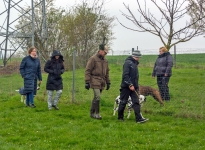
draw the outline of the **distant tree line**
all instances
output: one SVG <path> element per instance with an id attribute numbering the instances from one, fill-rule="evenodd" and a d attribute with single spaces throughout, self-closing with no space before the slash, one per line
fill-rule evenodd
<path id="1" fill-rule="evenodd" d="M 35 42 L 34 46 L 38 49 L 39 53 L 45 60 L 49 58 L 53 50 L 56 49 L 60 50 L 63 53 L 66 64 L 72 64 L 72 57 L 74 49 L 77 55 L 76 59 L 78 67 L 82 67 L 85 66 L 87 59 L 91 56 L 98 51 L 98 47 L 102 42 L 104 37 L 106 37 L 107 44 L 110 45 L 112 44 L 112 39 L 114 39 L 112 28 L 114 27 L 114 17 L 110 17 L 104 9 L 105 0 L 96 0 L 90 1 L 82 0 L 80 3 L 68 8 L 56 8 L 54 5 L 54 0 L 46 0 L 46 28 L 47 33 L 46 38 L 43 38 L 42 33 L 43 17 L 40 5 L 35 7 L 35 32 L 34 30 L 35 38 Z M 22 33 L 28 33 L 32 31 L 31 26 L 25 26 L 32 20 L 26 15 L 20 19 L 16 27 L 20 29 Z M 26 54 L 27 48 L 31 46 L 31 40 L 28 38 L 24 54 Z M 20 42 L 25 39 L 18 39 L 18 42 Z M 37 5 L 38 0 L 34 1 Z M 26 10 L 30 9 L 29 5 Z M 24 26 L 26 27 L 22 28 Z"/>
<path id="2" fill-rule="evenodd" d="M 79 3 L 67 8 L 58 8 L 54 6 L 54 0 L 46 0 L 46 36 L 42 33 L 43 21 L 43 17 L 40 5 L 35 7 L 35 46 L 38 50 L 40 55 L 45 60 L 49 59 L 53 50 L 56 49 L 60 50 L 63 54 L 65 59 L 65 63 L 72 65 L 72 56 L 75 49 L 76 55 L 77 67 L 85 67 L 88 58 L 97 52 L 99 44 L 102 43 L 104 37 L 106 37 L 106 43 L 111 47 L 113 39 L 115 39 L 113 31 L 115 17 L 109 15 L 105 10 L 105 0 L 80 0 Z M 127 14 L 123 12 L 121 14 L 134 24 L 137 28 L 132 28 L 126 25 L 126 21 L 122 23 L 118 18 L 118 22 L 127 29 L 139 32 L 148 32 L 157 36 L 161 41 L 163 45 L 169 49 L 175 45 L 182 42 L 186 42 L 195 37 L 204 34 L 205 24 L 205 0 L 151 0 L 152 4 L 152 7 L 156 7 L 161 14 L 161 17 L 155 16 L 147 6 L 147 0 L 142 1 L 140 0 L 136 0 L 136 9 L 138 14 L 134 14 L 128 5 L 124 4 L 125 7 L 128 12 Z M 22 33 L 27 33 L 31 31 L 31 27 L 26 25 L 32 20 L 26 15 L 20 19 L 16 27 L 20 29 Z M 180 27 L 176 23 L 181 20 L 188 17 Z M 28 38 L 26 45 L 27 48 L 31 46 L 31 40 Z M 135 15 L 140 15 L 139 20 Z M 18 39 L 19 43 L 24 39 Z M 34 1 L 38 5 L 38 0 Z M 30 10 L 29 6 L 25 9 Z M 25 49 L 24 56 L 26 53 L 26 47 Z M 25 28 L 21 27 L 25 26 Z"/>

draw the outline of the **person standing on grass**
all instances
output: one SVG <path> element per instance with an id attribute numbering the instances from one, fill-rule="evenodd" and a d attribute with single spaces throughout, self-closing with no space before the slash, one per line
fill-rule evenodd
<path id="1" fill-rule="evenodd" d="M 44 71 L 48 73 L 48 76 L 46 86 L 48 97 L 48 109 L 51 110 L 53 106 L 56 110 L 59 110 L 58 106 L 58 102 L 60 97 L 62 93 L 63 86 L 61 74 L 65 73 L 64 72 L 64 63 L 63 57 L 60 52 L 59 50 L 54 50 L 52 54 L 51 59 L 46 62 L 44 69 Z M 56 95 L 53 100 L 53 95 L 55 89 L 56 91 Z"/>
<path id="2" fill-rule="evenodd" d="M 168 51 L 166 47 L 160 47 L 159 49 L 159 53 L 158 57 L 155 62 L 152 74 L 152 78 L 156 78 L 154 77 L 157 76 L 157 82 L 158 86 L 162 99 L 166 101 L 170 101 L 170 97 L 168 84 L 171 76 L 172 74 L 173 60 L 172 55 Z"/>
<path id="3" fill-rule="evenodd" d="M 140 112 L 139 93 L 139 88 L 138 83 L 139 77 L 138 66 L 141 55 L 140 51 L 136 50 L 134 51 L 133 51 L 131 56 L 130 56 L 126 59 L 124 64 L 123 67 L 122 79 L 120 93 L 120 102 L 118 110 L 118 120 L 123 121 L 124 121 L 124 112 L 126 105 L 128 101 L 129 95 L 131 98 L 133 106 L 132 104 L 135 114 L 135 118 L 137 123 L 142 123 L 148 121 L 148 119 L 142 117 L 141 113 Z"/>
<path id="4" fill-rule="evenodd" d="M 42 81 L 42 77 L 40 63 L 39 59 L 37 59 L 37 52 L 35 47 L 31 47 L 30 49 L 29 47 L 28 53 L 29 55 L 23 58 L 21 63 L 20 66 L 20 73 L 22 77 L 24 80 L 24 88 L 23 93 L 26 94 L 26 106 L 31 106 L 29 107 L 35 108 L 36 106 L 34 104 L 34 92 L 36 91 L 36 87 L 35 84 L 37 77 L 39 81 L 40 84 Z"/>
<path id="5" fill-rule="evenodd" d="M 94 97 L 91 104 L 90 113 L 90 117 L 96 119 L 102 119 L 101 115 L 100 114 L 100 96 L 106 85 L 107 85 L 106 90 L 109 90 L 110 86 L 109 70 L 107 58 L 106 60 L 105 56 L 108 52 L 108 48 L 105 44 L 101 44 L 100 46 L 99 44 L 99 51 L 94 56 L 90 57 L 87 63 L 85 71 L 85 87 L 88 91 L 90 87 L 91 88 L 93 89 Z"/>

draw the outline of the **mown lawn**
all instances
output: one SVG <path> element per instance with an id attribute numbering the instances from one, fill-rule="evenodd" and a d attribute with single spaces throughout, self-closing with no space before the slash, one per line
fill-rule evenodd
<path id="1" fill-rule="evenodd" d="M 35 99 L 36 108 L 27 108 L 20 100 L 20 95 L 15 90 L 23 86 L 22 79 L 19 74 L 5 75 L 0 77 L 1 84 L 0 91 L 0 150 L 25 150 L 23 149 L 41 150 L 50 149 L 48 150 L 87 149 L 138 149 L 177 150 L 182 149 L 191 150 L 195 149 L 200 150 L 205 150 L 204 124 L 205 108 L 205 96 L 204 92 L 205 86 L 205 71 L 196 67 L 187 68 L 173 68 L 173 75 L 170 82 L 171 101 L 166 103 L 164 107 L 160 106 L 158 102 L 148 95 L 147 100 L 143 105 L 142 110 L 142 115 L 150 120 L 143 124 L 139 124 L 135 123 L 134 114 L 132 113 L 130 119 L 126 119 L 122 122 L 117 121 L 117 115 L 113 117 L 113 108 L 115 99 L 119 93 L 119 89 L 121 78 L 122 65 L 111 63 L 110 68 L 111 88 L 107 91 L 103 91 L 101 99 L 101 110 L 102 120 L 94 120 L 89 117 L 90 104 L 93 97 L 92 90 L 88 90 L 84 89 L 84 69 L 78 69 L 75 73 L 75 88 L 74 97 L 72 97 L 72 72 L 67 72 L 63 75 L 64 89 L 59 105 L 60 110 L 56 110 L 48 111 L 46 100 L 47 96 L 45 88 L 47 74 L 43 74 L 43 82 L 39 91 Z M 151 86 L 157 89 L 156 80 L 151 78 L 152 67 L 144 67 L 141 63 L 139 67 L 140 75 L 140 84 Z"/>

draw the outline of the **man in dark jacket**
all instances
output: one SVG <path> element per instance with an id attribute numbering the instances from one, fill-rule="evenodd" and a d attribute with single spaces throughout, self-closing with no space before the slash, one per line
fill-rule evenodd
<path id="1" fill-rule="evenodd" d="M 159 88 L 162 99 L 168 101 L 170 100 L 169 88 L 168 85 L 171 75 L 172 75 L 173 59 L 171 55 L 168 51 L 166 47 L 160 47 L 159 52 L 158 58 L 156 60 L 153 70 L 152 76 L 154 79 L 156 75 L 157 76 L 157 80 L 158 88 Z"/>
<path id="2" fill-rule="evenodd" d="M 136 122 L 138 123 L 142 123 L 147 121 L 148 119 L 142 117 L 141 113 L 140 112 L 139 93 L 138 94 L 139 88 L 138 83 L 139 77 L 138 68 L 139 60 L 141 56 L 141 55 L 140 51 L 136 50 L 132 52 L 132 56 L 130 56 L 126 59 L 124 64 L 123 66 L 123 70 L 121 86 L 120 93 L 120 102 L 118 112 L 118 120 L 123 121 L 124 121 L 124 110 L 126 106 L 129 96 L 131 97 L 133 105 L 132 107 L 133 107 L 135 114 Z"/>
<path id="3" fill-rule="evenodd" d="M 64 72 L 64 66 L 63 61 L 64 63 L 63 57 L 60 52 L 59 50 L 54 50 L 51 57 L 51 60 L 48 60 L 45 65 L 44 70 L 45 72 L 49 73 L 48 76 L 46 86 L 47 91 L 48 95 L 48 109 L 51 110 L 53 106 L 56 110 L 59 110 L 58 105 L 57 107 L 59 99 L 62 93 L 63 86 L 61 74 L 65 73 Z M 52 99 L 54 90 L 56 90 L 56 95 L 53 101 Z"/>
<path id="4" fill-rule="evenodd" d="M 101 115 L 100 114 L 100 96 L 102 92 L 102 91 L 105 87 L 105 85 L 107 85 L 106 89 L 107 91 L 110 87 L 109 71 L 108 62 L 106 58 L 105 60 L 105 56 L 108 52 L 108 48 L 106 45 L 102 44 L 99 46 L 99 50 L 97 54 L 89 58 L 89 59 L 86 66 L 85 73 L 85 88 L 87 89 L 92 88 L 94 93 L 94 98 L 93 98 L 90 110 L 90 117 L 93 118 L 98 119 L 102 119 Z"/>

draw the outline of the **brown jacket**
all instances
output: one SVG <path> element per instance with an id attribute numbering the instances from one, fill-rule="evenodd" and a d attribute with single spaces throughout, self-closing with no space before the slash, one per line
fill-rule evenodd
<path id="1" fill-rule="evenodd" d="M 97 54 L 89 58 L 89 59 L 86 66 L 85 73 L 85 83 L 89 83 L 91 88 L 101 89 L 103 90 L 106 84 L 109 83 L 110 83 L 109 74 L 109 70 L 108 63 L 107 59 L 104 58 L 99 55 L 99 53 L 97 53 Z"/>

